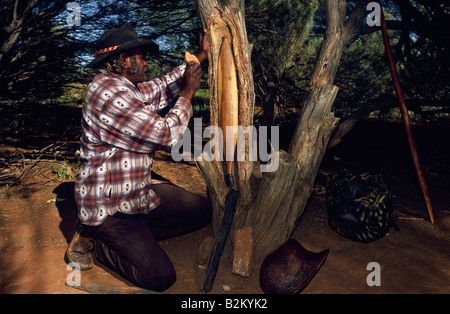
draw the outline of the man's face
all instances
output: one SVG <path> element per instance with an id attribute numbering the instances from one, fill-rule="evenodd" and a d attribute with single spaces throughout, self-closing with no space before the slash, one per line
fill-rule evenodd
<path id="1" fill-rule="evenodd" d="M 142 52 L 139 48 L 134 56 L 126 56 L 124 59 L 124 71 L 123 76 L 135 84 L 143 82 L 144 80 L 147 62 L 144 59 L 144 57 Z"/>

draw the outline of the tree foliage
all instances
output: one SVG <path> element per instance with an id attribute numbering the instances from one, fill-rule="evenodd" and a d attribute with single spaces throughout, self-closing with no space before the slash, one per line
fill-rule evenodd
<path id="1" fill-rule="evenodd" d="M 450 97 L 450 89 L 448 76 L 449 70 L 449 44 L 448 32 L 439 32 L 438 29 L 448 29 L 450 20 L 450 11 L 444 7 L 443 1 L 428 1 L 391 0 L 382 2 L 383 8 L 386 19 L 397 68 L 409 109 L 417 113 L 422 117 L 428 118 L 435 113 L 448 112 L 450 108 L 446 104 Z M 360 35 L 347 46 L 342 58 L 335 82 L 340 88 L 335 105 L 337 115 L 346 118 L 353 115 L 363 119 L 371 112 L 379 110 L 386 112 L 397 106 L 379 27 L 371 27 L 364 25 L 360 31 Z M 321 33 L 323 29 L 323 8 L 319 5 L 314 26 L 314 33 Z M 356 1 L 348 1 L 346 6 L 350 9 L 355 5 Z"/>
<path id="2" fill-rule="evenodd" d="M 430 99 L 428 100 L 450 99 L 450 85 L 448 75 L 450 68 L 450 33 L 446 30 L 450 29 L 450 6 L 444 7 L 444 1 L 438 1 L 434 0 L 430 1 L 417 0 L 412 2 L 403 0 L 395 0 L 401 14 L 402 26 L 398 36 L 398 41 L 395 48 L 400 65 L 400 74 L 403 80 L 403 84 L 409 87 L 405 94 L 408 98 Z"/>
<path id="3" fill-rule="evenodd" d="M 67 26 L 68 2 L 41 0 L 1 0 L 0 11 L 2 15 L 0 37 L 0 95 L 7 98 L 28 96 L 45 97 L 57 97 L 68 83 L 87 83 L 94 74 L 88 66 L 95 48 L 95 42 L 104 31 L 112 27 L 117 27 L 127 21 L 133 24 L 139 35 L 153 39 L 160 45 L 161 53 L 149 61 L 149 77 L 160 75 L 179 63 L 185 50 L 196 50 L 201 24 L 193 2 L 189 0 L 100 1 L 76 0 L 81 8 L 81 26 Z M 286 119 L 287 107 L 298 107 L 302 99 L 325 32 L 325 16 L 323 1 L 313 1 L 247 0 L 245 11 L 249 41 L 253 45 L 252 58 L 257 106 L 264 108 L 264 114 L 255 120 L 267 124 L 274 123 L 276 111 L 281 119 Z M 411 105 L 411 109 L 423 115 L 448 111 L 449 87 L 448 73 L 450 68 L 449 43 L 450 10 L 444 0 L 382 0 L 400 77 L 407 100 Z M 340 88 L 335 106 L 338 116 L 347 117 L 375 99 L 393 94 L 379 28 L 365 25 L 360 29 L 360 35 L 347 46 L 339 67 L 336 83 Z M 359 1 L 347 1 L 347 9 L 350 13 Z"/>
<path id="4" fill-rule="evenodd" d="M 246 18 L 249 40 L 253 44 L 252 61 L 254 70 L 255 90 L 257 99 L 256 104 L 262 106 L 264 111 L 261 123 L 266 124 L 272 124 L 274 118 L 273 113 L 275 105 L 281 113 L 288 105 L 295 105 L 301 99 L 307 78 L 311 69 L 308 65 L 311 55 L 315 52 L 308 43 L 309 33 L 313 15 L 318 5 L 318 1 L 305 1 L 253 0 L 246 2 Z"/>
<path id="5" fill-rule="evenodd" d="M 108 29 L 119 26 L 128 21 L 132 23 L 139 35 L 155 40 L 160 46 L 161 53 L 150 64 L 150 75 L 158 75 L 179 63 L 185 50 L 195 46 L 201 26 L 191 1 L 164 1 L 160 0 L 152 1 L 99 1 L 79 0 L 75 1 L 80 7 L 80 25 L 69 25 L 67 21 L 69 15 L 72 11 L 67 6 L 69 2 L 40 0 L 3 0 L 0 11 L 3 17 L 0 38 L 1 49 L 0 54 L 0 86 L 1 96 L 10 98 L 31 96 L 42 97 L 57 97 L 67 83 L 86 83 L 93 73 L 88 64 L 93 59 L 92 54 L 95 50 L 95 41 Z"/>
<path id="6" fill-rule="evenodd" d="M 1 3 L 0 12 L 2 16 L 0 30 L 0 85 L 1 95 L 40 95 L 59 87 L 59 75 L 62 71 L 67 70 L 66 49 L 61 43 L 65 35 L 65 29 L 55 21 L 55 17 L 63 11 L 65 3 L 45 0 L 38 1 L 34 0 L 23 1 L 17 0 L 3 0 Z"/>

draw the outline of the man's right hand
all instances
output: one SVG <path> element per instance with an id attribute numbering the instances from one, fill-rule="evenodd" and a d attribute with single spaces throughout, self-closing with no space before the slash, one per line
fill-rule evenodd
<path id="1" fill-rule="evenodd" d="M 184 78 L 185 86 L 182 92 L 181 97 L 191 100 L 196 92 L 199 88 L 200 87 L 201 69 L 199 64 L 195 62 L 189 62 L 186 67 L 185 73 L 184 74 Z"/>

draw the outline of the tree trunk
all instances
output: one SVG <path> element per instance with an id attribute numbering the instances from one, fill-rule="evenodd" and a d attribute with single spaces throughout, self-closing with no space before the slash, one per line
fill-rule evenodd
<path id="1" fill-rule="evenodd" d="M 240 190 L 240 196 L 232 229 L 252 227 L 253 259 L 258 262 L 288 239 L 294 230 L 310 196 L 316 175 L 329 141 L 330 137 L 338 122 L 331 111 L 338 89 L 333 82 L 343 50 L 348 41 L 355 36 L 363 18 L 366 1 L 359 4 L 345 23 L 346 1 L 326 0 L 327 30 L 314 71 L 310 81 L 310 87 L 302 105 L 302 109 L 289 151 L 279 151 L 271 161 L 279 163 L 275 172 L 262 172 L 258 162 L 246 161 L 234 162 L 234 173 L 238 179 L 236 188 Z M 251 126 L 253 121 L 254 96 L 252 70 L 250 60 L 251 46 L 247 40 L 244 15 L 244 0 L 222 1 L 197 0 L 196 2 L 204 27 L 208 29 L 210 36 L 210 56 L 209 60 L 211 123 L 218 126 L 217 79 L 217 62 L 223 36 L 231 36 L 235 63 L 237 68 L 239 97 L 239 124 L 244 127 Z M 196 162 L 206 182 L 214 207 L 214 228 L 220 225 L 224 210 L 224 202 L 228 189 L 224 180 L 223 162 L 215 161 L 211 162 L 204 159 Z M 248 143 L 246 143 L 246 156 L 248 157 Z"/>
<path id="2" fill-rule="evenodd" d="M 239 111 L 239 125 L 245 128 L 253 125 L 254 99 L 254 93 L 253 76 L 250 58 L 252 46 L 248 43 L 245 25 L 244 8 L 244 1 L 216 1 L 203 0 L 195 2 L 204 26 L 208 30 L 210 41 L 209 64 L 209 76 L 211 125 L 219 126 L 218 85 L 218 64 L 220 48 L 224 37 L 231 38 L 231 42 L 237 76 Z M 210 196 L 214 205 L 214 214 L 213 223 L 215 227 L 219 226 L 224 209 L 224 197 L 228 190 L 225 181 L 224 162 L 203 160 L 196 161 L 210 190 Z M 246 213 L 255 196 L 250 183 L 255 163 L 247 160 L 234 163 L 233 172 L 236 179 L 236 187 L 240 192 L 240 196 L 235 221 L 245 220 Z M 248 140 L 246 142 L 245 151 L 248 155 Z"/>

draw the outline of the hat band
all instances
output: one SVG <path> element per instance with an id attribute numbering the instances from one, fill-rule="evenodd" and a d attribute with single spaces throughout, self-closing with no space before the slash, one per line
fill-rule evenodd
<path id="1" fill-rule="evenodd" d="M 96 57 L 99 55 L 112 51 L 116 50 L 120 45 L 121 44 L 114 46 L 106 48 L 100 50 L 95 52 L 93 56 Z"/>

